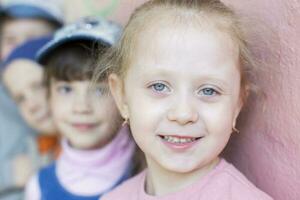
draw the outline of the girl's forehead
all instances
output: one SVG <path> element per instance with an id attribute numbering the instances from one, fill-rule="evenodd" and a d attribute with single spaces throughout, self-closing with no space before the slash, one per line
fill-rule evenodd
<path id="1" fill-rule="evenodd" d="M 216 31 L 218 28 L 223 30 L 228 29 L 232 26 L 232 21 L 228 19 L 220 13 L 212 13 L 205 11 L 200 11 L 196 9 L 178 8 L 171 8 L 165 7 L 167 8 L 160 8 L 155 11 L 153 8 L 152 11 L 146 11 L 146 14 L 142 15 L 141 19 L 135 20 L 139 23 L 130 23 L 130 26 L 134 27 L 134 29 L 138 30 L 137 32 L 142 34 L 145 32 L 156 32 L 161 30 L 176 29 L 178 30 L 183 29 L 183 30 L 191 28 L 195 28 L 200 31 L 207 30 Z M 141 21 L 146 22 L 148 23 L 141 23 Z"/>
<path id="2" fill-rule="evenodd" d="M 233 38 L 231 33 L 229 29 L 219 27 L 212 22 L 202 22 L 198 20 L 191 18 L 189 21 L 175 20 L 168 18 L 161 20 L 157 20 L 156 24 L 153 20 L 150 23 L 140 27 L 132 39 L 133 47 L 132 49 L 136 49 L 140 46 L 154 47 L 158 44 L 168 43 L 173 40 L 177 40 L 178 45 L 173 48 L 181 48 L 181 45 L 196 42 L 202 39 L 205 33 L 219 39 L 218 41 L 228 45 L 237 47 L 238 45 Z"/>
<path id="3" fill-rule="evenodd" d="M 233 59 L 238 60 L 239 54 L 239 49 L 238 44 L 235 43 L 228 34 L 220 31 L 216 29 L 201 29 L 193 27 L 187 26 L 182 26 L 180 27 L 162 27 L 161 29 L 146 30 L 139 35 L 135 43 L 134 52 L 135 53 L 131 54 L 135 56 L 131 59 L 137 59 L 140 57 L 159 60 L 162 61 L 165 59 L 178 61 L 184 57 L 196 60 L 202 57 L 204 60 L 208 60 L 210 55 L 214 54 L 214 60 L 222 59 L 229 56 L 233 57 Z M 174 57 L 175 54 L 178 57 Z"/>
<path id="4" fill-rule="evenodd" d="M 173 12 L 161 14 L 155 16 L 152 14 L 146 24 L 138 24 L 138 25 L 132 35 L 128 34 L 126 40 L 130 43 L 127 47 L 127 51 L 124 62 L 127 71 L 134 63 L 136 64 L 143 65 L 147 61 L 155 62 L 159 61 L 160 63 L 172 61 L 176 63 L 182 60 L 186 62 L 188 58 L 191 63 L 202 58 L 203 61 L 209 61 L 209 58 L 214 58 L 210 61 L 218 61 L 230 56 L 233 62 L 239 62 L 239 43 L 234 39 L 228 23 L 219 22 L 220 19 L 207 19 L 209 15 L 201 16 L 196 16 L 194 13 L 190 14 L 183 13 L 183 17 L 176 15 L 179 13 Z M 205 55 L 214 55 L 215 58 L 207 56 Z M 137 24 L 133 24 L 132 28 Z M 175 18 L 170 17 L 175 15 Z"/>

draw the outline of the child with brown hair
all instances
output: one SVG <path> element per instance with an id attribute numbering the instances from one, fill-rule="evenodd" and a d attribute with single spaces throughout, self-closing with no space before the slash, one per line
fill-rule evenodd
<path id="1" fill-rule="evenodd" d="M 45 66 L 45 77 L 51 111 L 54 123 L 63 137 L 61 154 L 56 162 L 45 168 L 32 178 L 27 187 L 25 199 L 32 200 L 61 200 L 88 200 L 97 199 L 132 175 L 132 166 L 131 162 L 135 147 L 134 143 L 130 137 L 127 126 L 122 126 L 121 118 L 113 99 L 109 92 L 106 75 L 102 77 L 91 87 L 92 70 L 95 66 L 95 51 L 102 55 L 108 47 L 113 45 L 119 37 L 121 29 L 114 23 L 101 19 L 88 18 L 77 23 L 68 25 L 56 33 L 53 39 L 43 47 L 38 56 L 39 62 Z"/>

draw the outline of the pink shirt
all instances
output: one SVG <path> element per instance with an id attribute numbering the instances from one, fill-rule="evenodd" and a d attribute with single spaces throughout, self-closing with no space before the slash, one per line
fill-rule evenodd
<path id="1" fill-rule="evenodd" d="M 168 195 L 162 196 L 151 196 L 145 193 L 144 187 L 145 183 L 145 179 L 147 171 L 144 171 L 138 175 L 127 181 L 122 184 L 109 193 L 108 193 L 101 198 L 101 200 L 172 200 L 271 200 L 273 199 L 257 188 L 250 182 L 232 165 L 227 162 L 222 158 L 220 162 L 212 171 L 210 171 L 207 175 L 197 182 L 181 191 L 176 192 Z"/>
<path id="2" fill-rule="evenodd" d="M 62 152 L 56 163 L 56 174 L 61 185 L 68 191 L 76 195 L 85 196 L 90 196 L 100 194 L 113 186 L 120 178 L 124 173 L 130 163 L 135 147 L 134 143 L 129 136 L 128 127 L 123 127 L 111 143 L 100 149 L 88 151 L 83 151 L 74 149 L 69 146 L 66 140 L 62 140 Z M 25 200 L 40 200 L 41 197 L 38 179 L 38 175 L 35 175 L 29 182 L 26 187 L 25 194 Z"/>

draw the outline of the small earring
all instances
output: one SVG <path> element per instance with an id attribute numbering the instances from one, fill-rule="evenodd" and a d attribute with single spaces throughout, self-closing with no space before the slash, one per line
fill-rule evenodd
<path id="1" fill-rule="evenodd" d="M 122 124 L 122 126 L 129 125 L 129 120 L 126 116 L 126 118 L 124 118 L 124 120 Z"/>
<path id="2" fill-rule="evenodd" d="M 238 133 L 240 133 L 240 131 L 236 128 L 234 127 L 232 128 L 233 132 Z"/>

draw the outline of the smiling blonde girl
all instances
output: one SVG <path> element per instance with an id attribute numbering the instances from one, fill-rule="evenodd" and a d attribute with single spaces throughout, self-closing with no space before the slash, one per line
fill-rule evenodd
<path id="1" fill-rule="evenodd" d="M 237 118 L 251 89 L 251 84 L 248 78 L 249 72 L 253 70 L 252 62 L 239 20 L 233 11 L 217 0 L 155 0 L 147 2 L 136 10 L 132 15 L 125 29 L 119 44 L 108 53 L 101 66 L 106 66 L 109 73 L 109 85 L 118 107 L 124 119 L 129 123 L 134 139 L 145 155 L 148 167 L 145 171 L 123 184 L 102 198 L 108 200 L 120 199 L 141 200 L 147 199 L 168 200 L 208 200 L 227 199 L 236 200 L 267 200 L 272 199 L 252 184 L 235 167 L 219 156 L 226 145 L 232 133 L 236 130 L 235 126 Z M 100 69 L 98 75 L 104 72 Z"/>

